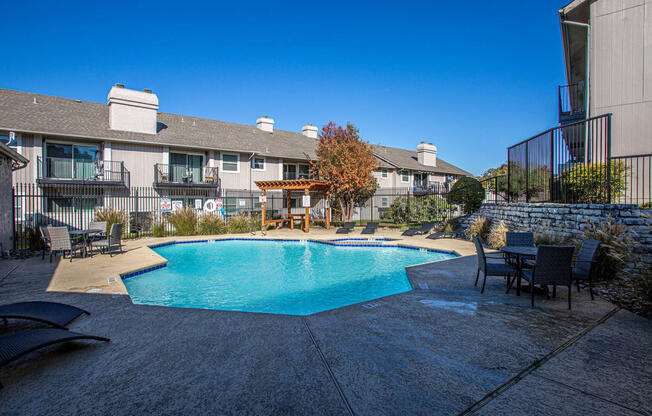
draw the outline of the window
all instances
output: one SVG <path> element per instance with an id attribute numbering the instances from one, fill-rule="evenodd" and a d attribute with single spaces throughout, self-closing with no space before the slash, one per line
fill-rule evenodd
<path id="1" fill-rule="evenodd" d="M 16 146 L 17 144 L 17 140 L 13 133 L 10 133 L 6 134 L 0 134 L 0 142 L 6 144 L 4 145 L 12 146 Z"/>
<path id="2" fill-rule="evenodd" d="M 94 177 L 100 174 L 99 169 L 101 169 L 99 163 L 102 159 L 98 147 L 94 146 L 70 144 L 52 143 L 46 143 L 46 162 L 45 166 L 46 172 L 46 177 L 55 178 L 69 178 L 84 179 Z"/>
<path id="3" fill-rule="evenodd" d="M 295 164 L 284 164 L 283 169 L 284 169 L 283 174 L 283 179 L 286 180 L 292 180 L 296 179 L 297 167 Z"/>
<path id="4" fill-rule="evenodd" d="M 230 172 L 239 173 L 239 156 L 236 154 L 227 154 L 221 153 L 222 172 Z"/>
<path id="5" fill-rule="evenodd" d="M 386 197 L 382 197 L 381 200 L 381 206 L 383 207 L 387 207 L 388 205 L 388 198 Z"/>
<path id="6" fill-rule="evenodd" d="M 401 182 L 408 183 L 410 182 L 410 175 L 408 171 L 402 171 L 401 174 Z"/>
<path id="7" fill-rule="evenodd" d="M 382 170 L 381 168 L 381 177 L 384 178 L 388 178 L 388 170 L 383 168 Z"/>
<path id="8" fill-rule="evenodd" d="M 169 155 L 170 173 L 170 182 L 178 183 L 185 182 L 195 182 L 197 183 L 202 182 L 202 174 L 203 156 L 194 154 L 176 153 L 171 152 Z"/>
<path id="9" fill-rule="evenodd" d="M 309 179 L 310 177 L 310 166 L 306 164 L 299 164 L 298 167 L 299 174 L 298 175 L 298 179 Z"/>
<path id="10" fill-rule="evenodd" d="M 75 210 L 84 211 L 93 211 L 99 206 L 97 197 L 81 197 L 77 198 L 67 197 L 49 197 L 47 199 L 46 206 L 47 212 L 56 214 L 59 213 L 64 213 L 69 214 Z"/>
<path id="11" fill-rule="evenodd" d="M 251 161 L 251 168 L 254 170 L 265 170 L 265 158 L 254 157 Z"/>

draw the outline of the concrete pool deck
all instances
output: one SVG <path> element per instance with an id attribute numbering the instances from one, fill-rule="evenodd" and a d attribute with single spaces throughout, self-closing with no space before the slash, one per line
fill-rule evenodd
<path id="1" fill-rule="evenodd" d="M 134 305 L 127 296 L 84 291 L 47 291 L 63 264 L 36 259 L 0 261 L 0 295 L 3 303 L 27 300 L 50 300 L 74 304 L 92 312 L 71 323 L 70 330 L 111 337 L 111 343 L 78 342 L 39 351 L 0 369 L 0 379 L 5 387 L 0 392 L 2 415 L 95 414 L 99 415 L 166 414 L 331 414 L 425 414 L 542 415 L 597 414 L 631 415 L 652 414 L 650 382 L 652 371 L 652 323 L 599 299 L 591 302 L 586 291 L 573 293 L 573 311 L 566 310 L 565 289 L 559 289 L 556 300 L 538 296 L 535 309 L 529 308 L 529 297 L 504 293 L 504 280 L 490 277 L 484 295 L 473 284 L 477 261 L 471 248 L 460 258 L 409 268 L 408 273 L 416 290 L 303 317 L 240 312 Z M 97 278 L 96 265 L 74 259 L 72 263 L 87 264 L 75 270 L 89 280 Z M 11 320 L 3 334 L 40 325 Z M 112 258 L 131 268 L 129 256 L 144 246 L 133 246 L 127 254 Z M 442 240 L 450 249 L 452 240 Z"/>

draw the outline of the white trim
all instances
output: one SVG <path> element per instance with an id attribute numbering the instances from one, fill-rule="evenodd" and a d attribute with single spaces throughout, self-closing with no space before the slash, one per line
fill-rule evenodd
<path id="1" fill-rule="evenodd" d="M 411 175 L 409 171 L 407 170 L 402 170 L 398 173 L 400 174 L 401 182 L 402 183 L 410 183 L 410 179 Z M 404 173 L 407 173 L 408 177 L 408 181 L 404 180 Z"/>
<path id="2" fill-rule="evenodd" d="M 238 153 L 234 153 L 220 152 L 220 173 L 231 173 L 235 174 L 240 173 L 240 154 Z M 223 156 L 225 155 L 236 156 L 236 166 L 237 170 L 235 171 L 229 170 L 225 170 L 224 167 L 224 163 Z M 234 163 L 232 162 L 226 162 L 229 163 Z"/>
<path id="3" fill-rule="evenodd" d="M 261 168 L 255 168 L 252 166 L 251 165 L 251 170 L 256 171 L 266 171 L 266 158 L 264 157 L 254 155 L 251 159 L 250 163 L 253 163 L 255 159 L 262 159 L 263 161 L 263 167 Z"/>

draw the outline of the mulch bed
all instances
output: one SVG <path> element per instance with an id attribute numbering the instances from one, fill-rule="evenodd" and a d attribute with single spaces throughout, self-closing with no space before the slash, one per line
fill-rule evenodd
<path id="1" fill-rule="evenodd" d="M 599 296 L 623 308 L 646 318 L 652 319 L 652 302 L 645 300 L 638 295 L 634 287 L 632 278 L 627 277 L 620 277 L 608 282 L 600 282 L 595 285 L 595 293 Z"/>

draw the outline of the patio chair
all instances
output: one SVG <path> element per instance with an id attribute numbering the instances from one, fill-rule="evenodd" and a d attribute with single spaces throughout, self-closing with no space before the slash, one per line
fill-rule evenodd
<path id="1" fill-rule="evenodd" d="M 91 315 L 90 313 L 82 309 L 69 305 L 60 303 L 39 301 L 32 301 L 28 302 L 24 302 L 0 305 L 0 316 L 6 325 L 8 319 L 22 319 L 35 321 L 45 323 L 65 330 L 66 325 L 79 316 L 83 314 Z"/>
<path id="2" fill-rule="evenodd" d="M 79 250 L 81 256 L 86 246 L 86 242 L 72 242 L 69 232 L 67 227 L 49 227 L 48 230 L 50 237 L 51 244 L 50 249 L 50 263 L 52 260 L 52 256 L 55 252 L 60 251 L 65 259 L 66 252 L 68 252 L 70 256 L 70 261 L 72 261 L 73 252 Z"/>
<path id="3" fill-rule="evenodd" d="M 104 249 L 109 252 L 109 253 L 112 258 L 113 248 L 118 247 L 121 253 L 123 252 L 121 243 L 121 239 L 123 224 L 121 223 L 114 223 L 111 227 L 110 232 L 107 239 L 99 240 L 94 242 L 94 245 L 101 248 L 104 252 Z"/>
<path id="4" fill-rule="evenodd" d="M 375 234 L 376 230 L 377 231 L 379 224 L 380 223 L 374 222 L 370 222 L 366 224 L 364 229 L 361 232 L 361 234 Z"/>
<path id="5" fill-rule="evenodd" d="M 513 266 L 504 262 L 502 255 L 494 257 L 500 253 L 494 253 L 486 254 L 482 245 L 482 244 L 477 236 L 473 236 L 473 241 L 475 245 L 478 259 L 478 267 L 474 286 L 477 286 L 480 272 L 482 271 L 484 276 L 481 292 L 482 294 L 484 292 L 486 283 L 487 276 L 504 276 L 507 280 L 507 287 L 509 287 L 511 282 L 512 277 L 516 278 L 517 274 L 517 269 Z M 490 259 L 498 259 L 502 261 L 495 263 L 487 262 L 488 257 Z"/>
<path id="6" fill-rule="evenodd" d="M 596 262 L 596 258 L 600 245 L 599 241 L 592 239 L 585 239 L 582 243 L 576 261 L 575 267 L 572 268 L 572 279 L 576 282 L 578 293 L 580 289 L 579 284 L 580 281 L 588 281 L 591 298 L 593 301 L 594 299 L 592 280 L 594 265 Z"/>
<path id="7" fill-rule="evenodd" d="M 534 285 L 540 285 L 567 286 L 569 290 L 568 297 L 568 308 L 571 309 L 572 264 L 574 247 L 570 246 L 558 246 L 538 245 L 536 260 L 532 263 L 532 269 L 522 269 L 522 275 L 530 284 L 531 306 L 534 307 Z"/>
<path id="8" fill-rule="evenodd" d="M 42 257 L 42 261 L 44 258 L 45 252 L 51 250 L 51 243 L 49 233 L 48 226 L 39 226 L 39 232 L 40 232 L 43 244 Z M 50 256 L 50 260 L 51 262 L 51 258 Z"/>
<path id="9" fill-rule="evenodd" d="M 530 232 L 506 232 L 505 246 L 512 247 L 535 247 L 534 234 Z M 508 263 L 512 265 L 516 265 L 517 258 L 509 254 L 505 254 L 505 258 Z"/>
<path id="10" fill-rule="evenodd" d="M 77 333 L 62 329 L 47 328 L 45 329 L 37 329 L 19 332 L 14 333 L 0 337 L 0 367 L 4 366 L 9 363 L 36 350 L 56 344 L 64 342 L 86 339 L 110 342 L 109 338 L 102 337 Z M 0 382 L 0 388 L 4 387 Z"/>
<path id="11" fill-rule="evenodd" d="M 464 230 L 460 228 L 460 229 L 450 232 L 436 232 L 429 235 L 425 238 L 434 240 L 442 238 L 463 238 L 464 236 Z"/>
<path id="12" fill-rule="evenodd" d="M 93 242 L 96 241 L 101 240 L 106 238 L 106 234 L 107 222 L 105 221 L 90 221 L 87 229 L 97 229 L 102 230 L 102 232 L 88 236 L 88 249 L 92 257 L 93 249 Z"/>
<path id="13" fill-rule="evenodd" d="M 425 234 L 429 232 L 433 229 L 435 224 L 433 223 L 425 223 L 419 228 L 415 228 L 409 229 L 405 231 L 400 235 L 404 236 L 408 236 L 421 235 Z"/>
<path id="14" fill-rule="evenodd" d="M 355 226 L 355 222 L 344 222 L 343 226 L 342 227 L 337 229 L 336 234 L 347 234 L 353 231 Z"/>

